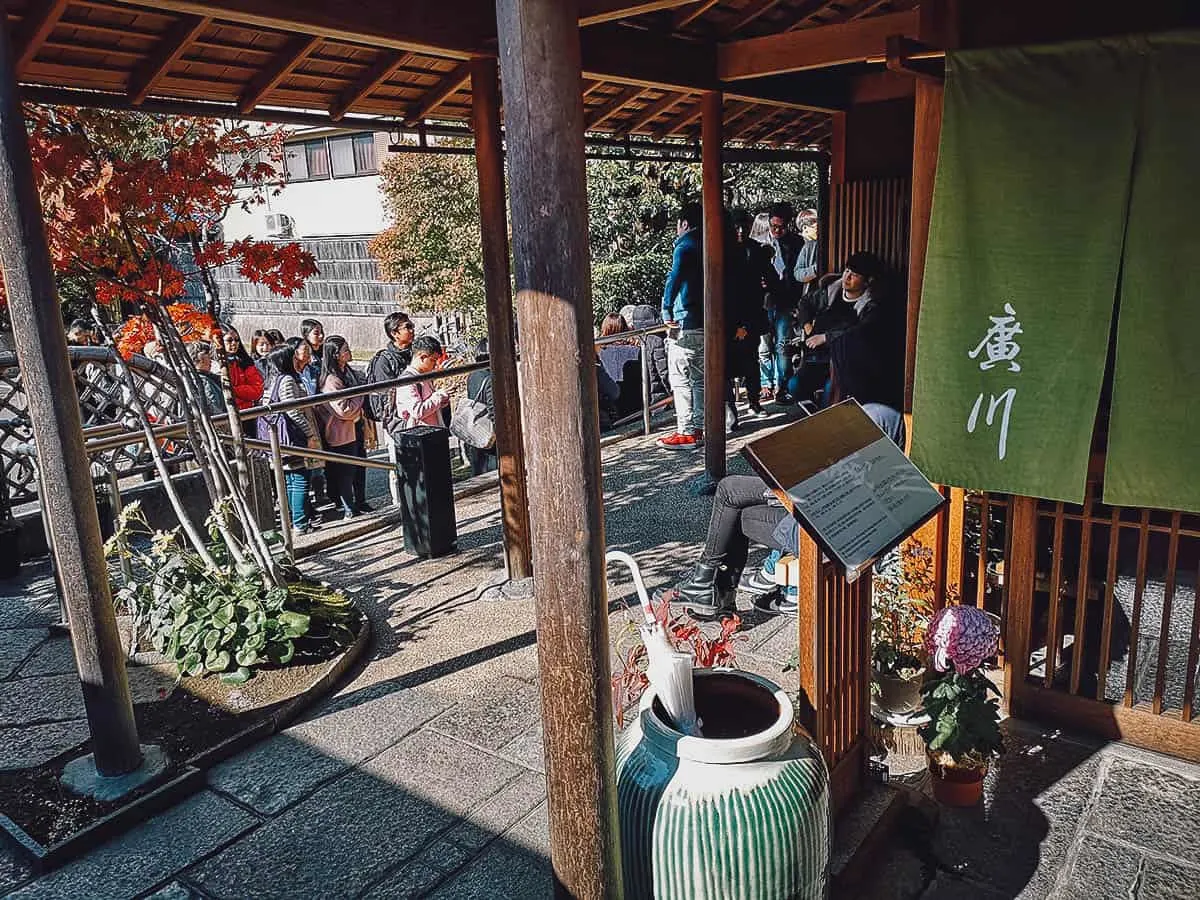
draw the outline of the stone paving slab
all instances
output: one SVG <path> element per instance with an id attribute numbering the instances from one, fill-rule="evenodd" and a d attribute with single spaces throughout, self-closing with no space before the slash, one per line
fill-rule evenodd
<path id="1" fill-rule="evenodd" d="M 1136 897 L 1142 860 L 1140 854 L 1135 849 L 1108 842 L 1095 835 L 1086 838 L 1076 852 L 1073 864 L 1060 879 L 1060 888 L 1054 892 L 1055 900 L 1094 900 L 1106 897 Z"/>
<path id="2" fill-rule="evenodd" d="M 346 897 L 360 893 L 390 869 L 409 858 L 463 815 L 520 776 L 521 770 L 510 763 L 482 754 L 451 738 L 421 730 L 369 762 L 318 790 L 222 853 L 200 864 L 187 877 L 207 894 L 227 898 Z"/>
<path id="3" fill-rule="evenodd" d="M 345 696 L 317 712 L 314 717 L 291 727 L 214 768 L 208 775 L 211 786 L 266 815 L 274 815 L 292 804 L 335 775 L 394 744 L 445 708 L 448 702 L 434 694 L 417 690 L 387 690 L 384 684 Z"/>
<path id="4" fill-rule="evenodd" d="M 86 719 L 69 720 L 41 725 L 0 728 L 0 771 L 23 769 L 39 766 L 87 739 L 90 735 Z"/>
<path id="5" fill-rule="evenodd" d="M 512 844 L 503 839 L 492 844 L 464 870 L 428 896 L 437 900 L 532 900 L 536 898 L 552 896 L 554 886 L 552 870 L 548 859 L 543 855 Z"/>
<path id="6" fill-rule="evenodd" d="M 1168 861 L 1147 855 L 1144 859 L 1139 897 L 1149 900 L 1194 900 L 1200 897 L 1200 859 L 1197 866 L 1188 866 L 1176 861 Z"/>
<path id="7" fill-rule="evenodd" d="M 544 804 L 546 796 L 546 784 L 543 774 L 531 772 L 525 772 L 472 812 L 470 818 L 456 826 L 447 836 L 448 841 L 472 851 L 479 850 L 494 838 L 525 818 L 538 807 Z"/>
<path id="8" fill-rule="evenodd" d="M 1098 799 L 1090 817 L 1089 828 L 1097 833 L 1165 855 L 1200 863 L 1200 780 L 1180 776 L 1168 771 L 1123 759 L 1114 759 L 1106 774 Z"/>
<path id="9" fill-rule="evenodd" d="M 28 880 L 33 876 L 34 870 L 26 854 L 17 847 L 15 843 L 5 836 L 0 836 L 0 895 L 5 895 L 10 890 Z"/>
<path id="10" fill-rule="evenodd" d="M 485 749 L 496 750 L 527 732 L 540 720 L 539 691 L 527 683 L 506 678 L 494 684 L 481 687 L 480 691 L 437 718 L 430 724 L 430 728 L 442 733 L 455 736 Z"/>
<path id="11" fill-rule="evenodd" d="M 45 628 L 18 628 L 0 631 L 0 681 L 9 678 L 50 634 Z"/>
<path id="12" fill-rule="evenodd" d="M 111 900 L 134 897 L 150 889 L 181 869 L 233 839 L 258 822 L 250 813 L 206 790 L 138 827 L 10 895 L 11 900 L 80 900 L 84 898 L 103 898 Z"/>
<path id="13" fill-rule="evenodd" d="M 26 724 L 32 721 L 61 721 L 79 719 L 86 715 L 78 675 L 59 675 L 45 677 L 22 679 L 0 685 L 0 726 Z"/>
<path id="14" fill-rule="evenodd" d="M 35 652 L 21 665 L 18 674 L 22 677 L 34 677 L 39 676 L 78 673 L 70 640 L 65 634 L 51 637 L 39 646 Z"/>

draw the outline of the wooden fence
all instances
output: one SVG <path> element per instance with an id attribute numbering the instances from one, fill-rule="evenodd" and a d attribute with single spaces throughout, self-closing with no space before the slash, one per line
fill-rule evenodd
<path id="1" fill-rule="evenodd" d="M 859 251 L 870 251 L 880 257 L 898 280 L 897 285 L 905 285 L 907 280 L 911 191 L 909 179 L 896 178 L 847 182 L 830 186 L 830 220 L 827 231 L 830 256 L 828 266 L 831 271 L 838 270 L 850 254 Z"/>
<path id="2" fill-rule="evenodd" d="M 948 490 L 950 501 L 940 523 L 944 539 L 939 550 L 939 577 L 947 592 L 1001 616 L 1007 665 L 1006 682 L 1011 713 L 1032 717 L 1200 761 L 1200 727 L 1196 706 L 1200 667 L 1200 516 L 1165 510 L 1112 507 L 1103 504 L 1101 481 L 1096 473 L 1088 481 L 1085 503 L 1080 505 L 1023 497 L 1009 497 Z"/>

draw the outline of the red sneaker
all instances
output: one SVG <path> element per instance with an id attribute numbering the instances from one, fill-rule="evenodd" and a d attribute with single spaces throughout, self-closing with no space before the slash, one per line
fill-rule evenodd
<path id="1" fill-rule="evenodd" d="M 671 434 L 657 440 L 655 444 L 666 449 L 684 449 L 693 448 L 698 444 L 696 436 L 688 434 L 681 434 L 676 431 Z"/>

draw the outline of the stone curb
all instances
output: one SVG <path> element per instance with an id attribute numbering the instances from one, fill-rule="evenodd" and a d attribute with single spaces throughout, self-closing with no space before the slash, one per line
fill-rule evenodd
<path id="1" fill-rule="evenodd" d="M 273 713 L 220 743 L 188 759 L 179 775 L 125 806 L 119 808 L 59 842 L 46 846 L 37 841 L 6 815 L 0 814 L 0 826 L 30 857 L 37 874 L 43 874 L 92 849 L 101 843 L 147 820 L 205 787 L 207 783 L 206 770 L 282 730 L 302 712 L 332 691 L 345 675 L 363 656 L 373 641 L 371 622 L 364 614 L 361 628 L 355 640 L 317 681 L 298 694 L 282 703 Z"/>

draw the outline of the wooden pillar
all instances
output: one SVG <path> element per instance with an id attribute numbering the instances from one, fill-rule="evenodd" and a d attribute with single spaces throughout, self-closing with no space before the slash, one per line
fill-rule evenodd
<path id="1" fill-rule="evenodd" d="M 114 776 L 135 770 L 141 761 L 126 670 L 111 597 L 90 470 L 84 446 L 79 407 L 33 173 L 6 22 L 0 19 L 0 265 L 3 271 L 16 352 L 19 360 L 44 488 L 40 499 L 60 571 L 64 603 L 68 612 L 73 647 L 80 676 L 96 766 L 101 775 Z"/>
<path id="2" fill-rule="evenodd" d="M 514 335 L 499 88 L 497 62 L 491 56 L 471 60 L 472 122 L 478 180 L 488 339 L 495 409 L 495 429 L 501 496 L 502 525 L 508 578 L 516 580 L 532 576 L 529 515 Z"/>
<path id="3" fill-rule="evenodd" d="M 842 234 L 843 224 L 840 219 L 839 212 L 841 197 L 841 189 L 845 182 L 846 130 L 847 113 L 843 112 L 833 112 L 831 116 L 832 131 L 828 189 L 829 193 L 829 205 L 828 222 L 821 222 L 821 229 L 826 238 L 824 251 L 827 255 L 826 272 L 840 271 L 848 251 L 846 247 L 848 242 Z"/>
<path id="4" fill-rule="evenodd" d="M 537 401 L 524 406 L 524 434 L 529 488 L 539 661 L 552 860 L 558 895 L 583 898 L 619 897 L 622 891 L 616 807 L 598 414 L 590 280 L 578 3 L 574 0 L 496 0 L 510 183 L 515 278 L 521 351 L 520 370 L 524 395 Z"/>
<path id="5" fill-rule="evenodd" d="M 818 165 L 817 182 L 818 246 L 819 276 L 833 270 L 833 264 L 830 251 L 831 243 L 830 220 L 830 157 L 823 157 Z"/>
<path id="6" fill-rule="evenodd" d="M 705 468 L 707 476 L 715 483 L 726 475 L 725 385 L 726 381 L 725 348 L 725 231 L 722 168 L 722 92 L 706 90 L 702 99 L 702 181 L 704 280 L 704 312 Z"/>
<path id="7" fill-rule="evenodd" d="M 904 412 L 911 415 L 914 382 L 917 329 L 929 231 L 941 128 L 943 85 L 919 78 L 916 82 L 909 257 Z"/>

